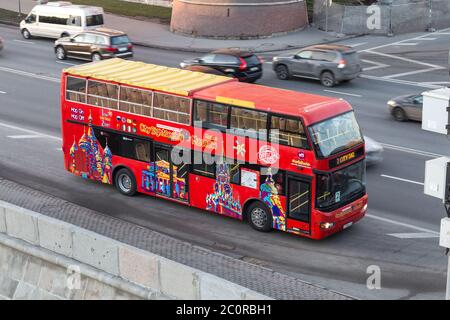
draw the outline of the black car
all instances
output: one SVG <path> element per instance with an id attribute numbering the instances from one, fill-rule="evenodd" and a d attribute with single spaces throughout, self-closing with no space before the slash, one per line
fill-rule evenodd
<path id="1" fill-rule="evenodd" d="M 186 69 L 193 66 L 202 66 L 215 69 L 226 75 L 239 79 L 239 81 L 248 82 L 254 82 L 262 77 L 262 59 L 255 55 L 253 52 L 236 49 L 221 49 L 212 52 L 202 57 L 184 61 L 180 64 L 181 68 Z"/>

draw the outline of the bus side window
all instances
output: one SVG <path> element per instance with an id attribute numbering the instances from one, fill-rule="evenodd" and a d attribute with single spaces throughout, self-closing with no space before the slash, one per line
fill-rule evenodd
<path id="1" fill-rule="evenodd" d="M 270 141 L 284 145 L 305 149 L 308 149 L 308 145 L 307 138 L 303 125 L 299 119 L 280 117 L 282 116 L 271 115 Z"/>
<path id="2" fill-rule="evenodd" d="M 194 152 L 194 160 L 192 168 L 193 168 L 193 173 L 211 178 L 215 178 L 216 172 L 216 168 L 213 157 L 210 154 L 198 152 Z"/>
<path id="3" fill-rule="evenodd" d="M 231 120 L 230 128 L 233 129 L 234 133 L 238 135 L 243 135 L 255 138 L 258 138 L 262 140 L 266 140 L 267 120 L 268 116 L 267 113 L 248 109 L 235 107 L 232 107 L 231 116 L 230 122 Z"/>
<path id="4" fill-rule="evenodd" d="M 77 102 L 87 103 L 86 102 L 86 80 L 82 78 L 71 77 L 69 76 L 66 81 L 66 100 Z"/>

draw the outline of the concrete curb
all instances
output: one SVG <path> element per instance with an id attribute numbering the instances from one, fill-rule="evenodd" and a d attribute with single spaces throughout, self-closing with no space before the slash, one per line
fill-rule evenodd
<path id="1" fill-rule="evenodd" d="M 333 43 L 341 41 L 356 38 L 364 35 L 347 35 L 342 37 L 335 39 L 302 45 L 288 45 L 281 47 L 273 49 L 255 49 L 247 47 L 239 47 L 245 49 L 249 49 L 256 53 L 262 53 L 279 52 L 287 50 L 293 50 L 300 49 L 314 45 L 320 45 Z M 182 52 L 199 53 L 208 53 L 217 49 L 218 48 L 191 48 L 172 46 L 154 44 L 143 42 L 137 41 L 133 41 L 133 44 L 138 46 L 169 51 L 173 50 Z"/>
<path id="2" fill-rule="evenodd" d="M 0 242 L 5 245 L 32 257 L 47 261 L 60 267 L 67 268 L 74 265 L 79 266 L 81 273 L 100 282 L 144 299 L 154 299 L 160 297 L 168 297 L 172 299 L 253 299 L 266 300 L 271 298 L 219 277 L 120 242 L 56 219 L 11 204 L 0 200 Z M 22 291 L 26 292 L 22 285 Z"/>
<path id="3" fill-rule="evenodd" d="M 286 50 L 292 50 L 301 49 L 313 45 L 328 44 L 345 40 L 359 37 L 364 35 L 346 35 L 335 39 L 331 39 L 326 41 L 322 41 L 300 45 L 285 45 L 281 47 L 272 48 L 268 49 L 256 49 L 249 47 L 240 47 L 244 49 L 249 49 L 256 53 L 263 53 L 278 52 Z M 177 46 L 163 45 L 151 43 L 140 41 L 132 41 L 133 45 L 148 48 L 163 50 L 172 51 L 172 50 L 181 52 L 198 53 L 208 53 L 218 48 L 207 48 L 185 47 Z M 0 20 L 0 24 L 17 27 L 20 25 L 12 22 L 4 21 Z"/>

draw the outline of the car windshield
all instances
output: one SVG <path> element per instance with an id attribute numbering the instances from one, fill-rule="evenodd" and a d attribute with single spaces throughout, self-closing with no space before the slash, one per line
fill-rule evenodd
<path id="1" fill-rule="evenodd" d="M 113 37 L 111 39 L 111 44 L 113 45 L 117 45 L 128 44 L 130 42 L 128 37 L 125 35 L 121 35 L 123 36 L 119 36 Z"/>
<path id="2" fill-rule="evenodd" d="M 323 157 L 327 157 L 352 147 L 353 146 L 363 142 L 363 138 L 358 124 L 353 111 L 332 118 L 313 125 L 309 128 L 313 143 L 318 156 Z"/>
<path id="3" fill-rule="evenodd" d="M 317 174 L 317 198 L 316 205 L 318 209 L 325 209 L 333 206 L 339 203 L 348 203 L 365 191 L 365 161 L 363 160 L 344 168 L 329 174 Z"/>
<path id="4" fill-rule="evenodd" d="M 102 25 L 104 24 L 103 19 L 103 15 L 101 14 L 97 15 L 86 16 L 86 25 L 89 26 L 95 26 Z"/>

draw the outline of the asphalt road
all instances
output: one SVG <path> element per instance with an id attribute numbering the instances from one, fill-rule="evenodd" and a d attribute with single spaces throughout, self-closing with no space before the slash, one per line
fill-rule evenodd
<path id="1" fill-rule="evenodd" d="M 447 56 L 442 44 L 446 34 L 417 34 L 397 38 L 365 37 L 345 41 L 359 49 L 367 70 L 364 78 L 325 91 L 317 82 L 301 80 L 279 81 L 271 70 L 270 64 L 265 65 L 265 74 L 260 84 L 344 98 L 353 105 L 364 134 L 386 145 L 383 162 L 367 170 L 367 184 L 369 199 L 369 210 L 366 218 L 346 231 L 319 242 L 277 232 L 262 235 L 243 223 L 146 196 L 127 198 L 119 195 L 113 188 L 77 178 L 64 171 L 60 149 L 59 76 L 62 68 L 81 62 L 68 60 L 63 63 L 56 61 L 53 52 L 52 41 L 39 39 L 24 42 L 16 29 L 0 26 L 0 34 L 6 41 L 6 48 L 0 55 L 0 176 L 43 191 L 97 211 L 248 261 L 296 276 L 307 281 L 360 298 L 387 299 L 443 299 L 445 292 L 445 273 L 447 260 L 438 244 L 439 221 L 445 215 L 442 205 L 438 200 L 423 195 L 424 161 L 440 155 L 450 155 L 450 142 L 443 136 L 422 131 L 418 122 L 396 123 L 387 112 L 386 102 L 389 98 L 403 94 L 425 91 L 434 84 L 422 82 L 446 82 L 443 74 Z M 196 55 L 183 52 L 171 52 L 137 47 L 135 59 L 170 66 L 177 66 L 182 59 Z M 381 289 L 367 289 L 367 267 L 372 265 L 380 266 L 381 273 Z M 425 36 L 436 40 L 409 40 Z M 416 62 L 430 61 L 431 67 Z"/>

